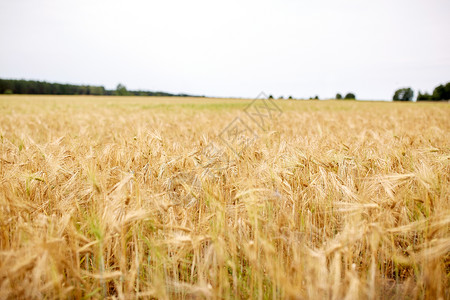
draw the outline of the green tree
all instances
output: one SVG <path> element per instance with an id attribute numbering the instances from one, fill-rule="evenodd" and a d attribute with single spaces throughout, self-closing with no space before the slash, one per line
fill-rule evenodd
<path id="1" fill-rule="evenodd" d="M 125 96 L 129 94 L 125 86 L 124 85 L 119 83 L 116 88 L 116 92 L 115 94 L 119 96 Z"/>
<path id="2" fill-rule="evenodd" d="M 407 87 L 409 88 L 403 88 L 399 89 L 394 93 L 393 100 L 396 101 L 412 101 L 412 100 L 414 96 L 414 92 L 411 88 Z"/>
<path id="3" fill-rule="evenodd" d="M 419 101 L 433 101 L 450 100 L 450 82 L 448 82 L 448 83 L 444 85 L 442 84 L 436 87 L 431 95 L 426 92 L 423 94 L 419 91 L 417 99 Z"/>
<path id="4" fill-rule="evenodd" d="M 418 92 L 417 101 L 425 101 L 432 100 L 432 96 L 429 94 L 425 92 L 423 95 L 420 91 Z"/>
<path id="5" fill-rule="evenodd" d="M 294 98 L 291 96 L 289 96 L 288 99 L 291 100 Z"/>
<path id="6" fill-rule="evenodd" d="M 445 90 L 444 99 L 442 100 L 450 100 L 450 82 L 449 82 L 444 86 Z"/>
<path id="7" fill-rule="evenodd" d="M 268 99 L 273 99 L 273 96 L 271 95 L 269 95 Z"/>
<path id="8" fill-rule="evenodd" d="M 342 95 L 339 93 L 336 94 L 336 99 L 342 99 Z"/>
<path id="9" fill-rule="evenodd" d="M 436 87 L 433 92 L 432 97 L 433 100 L 450 100 L 450 82 L 445 85 L 442 84 Z"/>
<path id="10" fill-rule="evenodd" d="M 355 100 L 356 98 L 355 94 L 351 93 L 347 93 L 344 98 L 344 99 L 351 100 Z"/>

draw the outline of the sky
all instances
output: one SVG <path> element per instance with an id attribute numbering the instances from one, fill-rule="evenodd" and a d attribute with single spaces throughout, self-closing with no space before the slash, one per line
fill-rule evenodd
<path id="1" fill-rule="evenodd" d="M 450 0 L 383 0 L 373 1 L 351 0 L 272 0 L 188 0 L 143 1 L 139 0 L 116 1 L 106 0 L 94 1 L 18 0 L 12 1 L 0 0 L 0 78 L 25 79 L 78 84 L 101 85 L 113 90 L 119 82 L 131 90 L 146 90 L 220 97 L 255 97 L 262 91 L 275 97 L 307 98 L 317 95 L 322 99 L 349 92 L 355 93 L 358 99 L 375 100 L 389 100 L 397 88 L 407 87 L 430 92 L 438 85 L 450 81 Z"/>

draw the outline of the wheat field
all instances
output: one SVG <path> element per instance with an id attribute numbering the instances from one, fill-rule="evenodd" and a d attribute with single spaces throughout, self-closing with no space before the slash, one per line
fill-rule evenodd
<path id="1" fill-rule="evenodd" d="M 450 299 L 450 105 L 446 103 L 395 103 L 344 101 L 297 101 L 277 100 L 273 102 L 230 99 L 61 96 L 24 96 L 0 96 L 0 299 L 137 299 Z M 237 136 L 229 133 L 239 128 Z"/>

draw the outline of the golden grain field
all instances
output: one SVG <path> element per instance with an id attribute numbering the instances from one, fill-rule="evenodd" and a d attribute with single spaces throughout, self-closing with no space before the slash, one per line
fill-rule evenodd
<path id="1" fill-rule="evenodd" d="M 187 98 L 44 96 L 0 96 L 0 299 L 86 299 L 90 298 L 149 299 L 450 299 L 450 107 L 449 103 L 395 103 L 344 101 L 276 101 L 279 110 L 269 108 L 264 101 Z M 236 124 L 246 129 L 233 136 L 229 131 Z M 248 108 L 267 113 L 263 116 L 249 112 Z"/>

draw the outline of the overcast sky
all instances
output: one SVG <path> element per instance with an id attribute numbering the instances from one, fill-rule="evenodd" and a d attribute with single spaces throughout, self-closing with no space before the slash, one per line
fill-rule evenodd
<path id="1" fill-rule="evenodd" d="M 450 81 L 450 0 L 380 0 L 376 1 L 342 0 L 297 1 L 293 0 L 238 0 L 216 1 L 210 0 L 112 1 L 0 0 L 0 78 L 9 78 L 44 80 L 54 82 L 100 85 L 113 89 L 119 83 L 125 84 L 128 89 L 156 90 L 225 97 L 254 97 L 261 91 L 278 96 L 308 97 L 318 95 L 322 98 L 334 97 L 336 93 L 354 92 L 359 99 L 391 99 L 395 89 L 407 86 L 429 92 L 438 84 Z"/>

